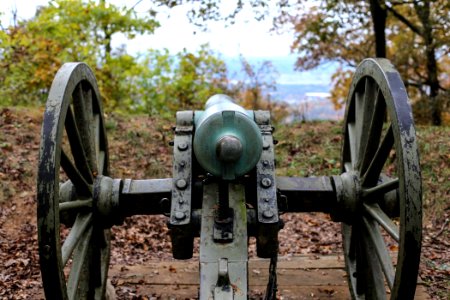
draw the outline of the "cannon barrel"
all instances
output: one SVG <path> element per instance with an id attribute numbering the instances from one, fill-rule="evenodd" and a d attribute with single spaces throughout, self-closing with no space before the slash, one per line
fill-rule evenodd
<path id="1" fill-rule="evenodd" d="M 213 175 L 228 180 L 232 180 L 245 174 L 255 167 L 261 155 L 262 149 L 262 138 L 260 130 L 254 120 L 253 111 L 248 111 L 233 102 L 233 99 L 225 95 L 214 95 L 206 103 L 204 111 L 199 111 L 195 112 L 195 132 L 193 144 L 194 151 L 196 158 L 199 163 L 205 170 Z"/>

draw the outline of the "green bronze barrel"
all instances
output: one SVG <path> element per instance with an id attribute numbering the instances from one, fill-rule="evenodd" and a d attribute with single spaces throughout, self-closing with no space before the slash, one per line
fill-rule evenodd
<path id="1" fill-rule="evenodd" d="M 248 111 L 233 102 L 233 99 L 225 95 L 215 95 L 208 100 L 205 106 L 205 111 L 199 111 L 195 112 L 195 121 L 194 152 L 198 162 L 209 173 L 227 180 L 232 180 L 249 172 L 256 164 L 261 156 L 262 148 L 262 138 L 260 130 L 254 120 L 254 116 L 252 111 Z"/>

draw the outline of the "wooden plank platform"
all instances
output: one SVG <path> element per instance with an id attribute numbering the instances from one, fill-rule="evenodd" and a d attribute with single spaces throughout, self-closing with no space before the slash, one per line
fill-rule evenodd
<path id="1" fill-rule="evenodd" d="M 277 272 L 278 288 L 281 299 L 350 299 L 346 274 L 344 270 L 343 256 L 298 256 L 296 257 L 279 257 Z M 114 279 L 116 290 L 123 288 L 130 288 L 136 291 L 137 296 L 155 296 L 159 299 L 196 299 L 198 295 L 199 278 L 198 261 L 193 259 L 186 261 L 163 261 L 159 262 L 153 261 L 140 266 L 127 266 L 115 265 L 110 268 L 109 276 Z M 249 280 L 251 295 L 251 299 L 263 299 L 268 279 L 268 273 L 269 261 L 261 259 L 250 259 L 249 264 Z M 420 282 L 417 286 L 415 299 L 420 300 L 430 299 L 423 285 Z"/>

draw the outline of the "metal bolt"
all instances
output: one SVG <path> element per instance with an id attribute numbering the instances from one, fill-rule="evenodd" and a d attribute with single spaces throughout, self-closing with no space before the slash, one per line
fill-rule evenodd
<path id="1" fill-rule="evenodd" d="M 265 203 L 266 202 L 269 202 L 271 200 L 268 198 L 264 198 Z"/>
<path id="2" fill-rule="evenodd" d="M 268 166 L 269 165 L 269 161 L 267 160 L 263 160 L 262 164 L 265 166 Z"/>
<path id="3" fill-rule="evenodd" d="M 185 219 L 186 216 L 184 212 L 177 211 L 175 214 L 175 218 L 178 220 L 182 220 Z"/>
<path id="4" fill-rule="evenodd" d="M 218 159 L 223 162 L 228 163 L 235 162 L 239 160 L 242 155 L 243 151 L 243 147 L 241 141 L 236 137 L 232 135 L 225 135 L 217 142 L 216 147 L 216 154 Z"/>
<path id="5" fill-rule="evenodd" d="M 270 146 L 269 142 L 265 141 L 263 143 L 263 148 L 264 150 L 268 150 L 270 147 Z"/>
<path id="6" fill-rule="evenodd" d="M 180 167 L 184 167 L 186 164 L 186 162 L 184 161 L 182 161 L 179 163 Z"/>
<path id="7" fill-rule="evenodd" d="M 273 211 L 271 210 L 265 210 L 262 215 L 264 216 L 262 217 L 269 219 L 273 217 L 274 215 Z"/>
<path id="8" fill-rule="evenodd" d="M 179 189 L 185 189 L 187 186 L 187 184 L 186 180 L 182 179 L 180 179 L 176 181 L 176 187 Z"/>
<path id="9" fill-rule="evenodd" d="M 179 144 L 178 143 L 178 148 L 180 151 L 184 151 L 188 149 L 188 144 L 184 142 L 183 142 Z"/>
<path id="10" fill-rule="evenodd" d="M 272 185 L 272 181 L 268 178 L 266 177 L 261 180 L 261 184 L 264 188 L 268 188 Z"/>
<path id="11" fill-rule="evenodd" d="M 179 198 L 178 202 L 179 204 L 183 204 L 185 202 L 183 198 Z"/>
<path id="12" fill-rule="evenodd" d="M 170 209 L 170 202 L 168 198 L 162 198 L 159 203 L 161 208 L 165 211 L 169 211 Z"/>

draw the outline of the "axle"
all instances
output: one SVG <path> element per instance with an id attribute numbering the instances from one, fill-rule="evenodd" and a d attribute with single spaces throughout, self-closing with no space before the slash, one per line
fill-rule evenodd
<path id="1" fill-rule="evenodd" d="M 124 179 L 114 179 L 104 176 L 97 176 L 94 193 L 97 197 L 94 202 L 97 207 L 97 211 L 104 217 L 105 227 L 121 224 L 124 218 L 136 215 L 169 215 L 173 183 L 173 178 L 140 180 Z M 347 193 L 342 179 L 345 175 L 330 177 L 326 176 L 305 178 L 299 177 L 288 177 L 280 176 L 276 177 L 278 191 L 278 205 L 283 213 L 316 212 L 331 213 L 334 220 L 340 219 L 340 215 L 333 211 L 341 205 L 343 194 Z M 71 182 L 67 181 L 60 189 L 60 196 L 64 206 L 76 206 L 78 197 Z M 398 215 L 397 208 L 393 206 L 396 198 L 396 189 L 384 196 L 383 202 L 392 216 Z M 194 194 L 200 199 L 193 199 L 193 203 L 201 203 L 204 183 L 199 180 Z M 192 216 L 198 221 L 201 206 L 193 208 Z M 249 219 L 255 221 L 255 209 L 247 209 L 249 213 Z M 218 207 L 224 208 L 228 206 L 219 196 Z M 249 203 L 254 201 L 247 199 Z M 219 184 L 219 192 L 221 188 Z"/>

